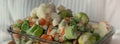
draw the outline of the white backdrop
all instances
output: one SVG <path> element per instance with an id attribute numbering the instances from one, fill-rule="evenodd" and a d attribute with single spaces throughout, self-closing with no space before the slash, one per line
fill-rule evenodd
<path id="1" fill-rule="evenodd" d="M 120 11 L 119 13 L 120 9 L 120 5 L 119 4 L 120 0 L 0 0 L 0 43 L 4 42 L 3 41 L 7 41 L 10 37 L 9 37 L 7 32 L 6 29 L 11 23 L 17 19 L 22 19 L 28 16 L 30 12 L 33 8 L 38 7 L 40 4 L 41 3 L 53 2 L 54 3 L 57 5 L 61 5 L 60 4 L 65 6 L 66 7 L 70 9 L 72 9 L 73 12 L 76 13 L 81 11 L 87 13 L 90 18 L 90 20 L 99 21 L 103 20 L 107 20 L 110 24 L 114 26 L 116 30 L 116 35 L 115 33 L 114 38 L 120 37 L 120 19 L 119 21 L 120 17 Z M 4 44 L 6 43 L 2 43 Z"/>

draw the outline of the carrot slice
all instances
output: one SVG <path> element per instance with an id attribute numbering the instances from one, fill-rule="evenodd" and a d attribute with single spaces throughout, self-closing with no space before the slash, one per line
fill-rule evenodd
<path id="1" fill-rule="evenodd" d="M 63 19 L 66 21 L 64 22 L 69 23 L 69 18 L 67 17 Z"/>
<path id="2" fill-rule="evenodd" d="M 29 16 L 28 18 L 29 22 L 29 26 L 31 27 L 35 24 L 34 23 L 32 20 L 33 18 Z"/>
<path id="3" fill-rule="evenodd" d="M 31 28 L 34 24 L 34 22 L 30 21 L 29 24 L 29 25 Z"/>
<path id="4" fill-rule="evenodd" d="M 52 30 L 52 26 L 53 28 L 52 24 L 51 27 L 50 25 L 47 31 L 47 35 L 50 35 L 50 33 Z"/>
<path id="5" fill-rule="evenodd" d="M 14 39 L 19 39 L 19 35 L 17 34 L 12 34 Z"/>
<path id="6" fill-rule="evenodd" d="M 62 36 L 63 36 L 65 32 L 65 27 L 61 27 L 63 28 L 59 30 L 61 31 L 59 32 L 61 37 Z"/>
<path id="7" fill-rule="evenodd" d="M 49 26 L 50 25 L 52 24 L 48 21 L 46 21 L 45 25 Z"/>
<path id="8" fill-rule="evenodd" d="M 32 17 L 30 16 L 28 16 L 28 20 L 31 21 L 32 21 Z"/>
<path id="9" fill-rule="evenodd" d="M 52 36 L 44 34 L 39 38 L 41 38 L 48 41 L 53 41 L 52 38 Z"/>
<path id="10" fill-rule="evenodd" d="M 43 19 L 41 19 L 38 21 L 40 25 L 45 25 L 46 24 L 46 20 L 42 18 Z"/>

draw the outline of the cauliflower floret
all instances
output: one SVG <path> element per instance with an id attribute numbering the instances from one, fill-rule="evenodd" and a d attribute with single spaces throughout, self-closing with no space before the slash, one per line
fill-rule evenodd
<path id="1" fill-rule="evenodd" d="M 92 35 L 92 33 L 87 32 L 83 34 L 78 38 L 78 43 L 81 44 L 93 44 L 97 41 L 96 40 L 95 36 Z"/>
<path id="2" fill-rule="evenodd" d="M 33 9 L 31 13 L 31 16 L 36 17 L 36 15 L 39 19 L 43 18 L 47 20 L 48 21 L 52 21 L 53 26 L 59 25 L 58 24 L 60 20 L 61 19 L 59 15 L 58 16 L 55 10 L 55 5 L 52 3 L 48 3 L 50 4 L 42 4 L 37 8 Z"/>
<path id="3" fill-rule="evenodd" d="M 37 14 L 37 15 L 39 19 L 44 18 L 46 18 L 46 14 L 47 4 L 42 4 L 38 7 Z"/>
<path id="4" fill-rule="evenodd" d="M 58 25 L 60 20 L 59 18 L 55 18 L 55 20 L 54 18 L 52 22 L 53 26 L 54 26 Z"/>
<path id="5" fill-rule="evenodd" d="M 43 18 L 49 21 L 52 21 L 54 18 L 51 17 L 55 15 L 52 13 L 55 13 L 55 5 L 52 3 L 49 4 L 41 4 L 38 9 L 37 11 L 37 15 L 39 19 Z M 56 15 L 55 16 L 56 18 Z"/>
<path id="6" fill-rule="evenodd" d="M 37 9 L 39 8 L 34 8 L 31 12 L 30 16 L 34 18 L 37 18 Z"/>
<path id="7" fill-rule="evenodd" d="M 46 11 L 51 13 L 52 12 L 56 12 L 56 9 L 55 4 L 51 3 L 49 3 L 48 6 L 49 11 Z"/>
<path id="8" fill-rule="evenodd" d="M 59 15 L 56 14 L 58 13 L 51 13 L 51 17 L 50 15 L 51 19 L 53 19 L 52 23 L 54 27 L 55 26 L 58 25 L 60 20 L 61 19 Z"/>
<path id="9" fill-rule="evenodd" d="M 98 23 L 93 23 L 92 26 L 94 29 L 94 33 L 98 33 L 100 36 L 101 37 L 105 36 L 109 31 L 108 29 L 108 25 L 104 22 L 103 21 Z"/>
<path id="10" fill-rule="evenodd" d="M 104 22 L 100 22 L 99 25 L 100 36 L 103 37 L 104 36 L 109 32 L 107 28 L 108 27 L 106 23 Z"/>
<path id="11" fill-rule="evenodd" d="M 60 5 L 57 9 L 60 11 L 62 11 L 66 9 L 63 5 Z"/>

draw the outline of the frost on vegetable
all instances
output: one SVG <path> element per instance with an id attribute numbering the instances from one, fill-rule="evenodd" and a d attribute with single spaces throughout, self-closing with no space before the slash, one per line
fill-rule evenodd
<path id="1" fill-rule="evenodd" d="M 64 33 L 65 38 L 69 40 L 72 39 L 76 39 L 77 37 L 75 31 L 75 26 L 73 25 L 74 26 L 70 26 L 65 29 L 65 35 Z"/>
<path id="2" fill-rule="evenodd" d="M 86 13 L 81 12 L 76 14 L 75 13 L 74 18 L 75 18 L 77 22 L 81 22 L 86 25 L 89 21 L 89 19 Z"/>
<path id="3" fill-rule="evenodd" d="M 61 5 L 57 8 L 59 11 L 58 16 L 59 14 L 61 18 L 70 17 L 72 17 L 72 11 L 70 9 L 66 9 L 63 5 Z"/>
<path id="4" fill-rule="evenodd" d="M 41 4 L 38 8 L 37 13 L 37 17 L 38 15 L 39 19 L 44 18 L 46 18 L 46 14 L 47 4 Z"/>
<path id="5" fill-rule="evenodd" d="M 94 33 L 98 33 L 100 36 L 101 37 L 105 36 L 109 31 L 108 27 L 107 29 L 108 25 L 104 22 L 103 21 L 98 23 L 93 23 L 92 26 L 94 30 Z"/>
<path id="6" fill-rule="evenodd" d="M 61 16 L 61 18 L 70 17 L 72 17 L 72 13 L 71 10 L 67 9 L 62 11 L 61 11 L 57 14 Z"/>
<path id="7" fill-rule="evenodd" d="M 19 33 L 25 34 L 30 36 L 31 37 L 38 39 L 39 39 L 39 38 L 44 40 L 47 41 L 53 42 L 54 40 L 55 44 L 57 44 L 58 41 L 58 43 L 67 44 L 93 44 L 97 41 L 101 39 L 101 37 L 104 37 L 109 31 L 109 25 L 105 22 L 94 23 L 94 22 L 92 23 L 90 22 L 88 17 L 86 13 L 82 12 L 77 13 L 73 15 L 72 11 L 69 9 L 68 9 L 61 5 L 57 8 L 59 10 L 56 10 L 56 8 L 55 4 L 51 3 L 47 4 L 44 3 L 40 5 L 41 6 L 35 8 L 31 11 L 30 16 L 29 15 L 26 19 L 22 20 L 18 20 L 12 25 L 13 29 L 14 32 Z M 28 38 L 24 36 L 22 36 L 22 43 L 25 44 L 48 44 L 48 43 L 36 40 L 35 41 L 30 38 Z M 21 36 L 17 34 L 13 34 L 13 38 L 15 39 L 15 42 L 18 42 L 20 37 L 18 36 Z M 25 39 L 26 38 L 28 39 Z"/>
<path id="8" fill-rule="evenodd" d="M 107 26 L 105 22 L 101 22 L 97 25 L 99 26 L 98 29 L 99 27 L 100 36 L 102 37 L 106 35 L 109 31 L 108 32 Z"/>
<path id="9" fill-rule="evenodd" d="M 95 36 L 91 35 L 93 34 L 88 32 L 83 34 L 78 38 L 78 43 L 81 44 L 93 44 L 97 41 L 96 40 Z"/>
<path id="10" fill-rule="evenodd" d="M 39 8 L 35 8 L 31 11 L 31 15 L 30 13 L 31 17 L 36 18 L 38 18 L 37 13 L 37 9 Z"/>

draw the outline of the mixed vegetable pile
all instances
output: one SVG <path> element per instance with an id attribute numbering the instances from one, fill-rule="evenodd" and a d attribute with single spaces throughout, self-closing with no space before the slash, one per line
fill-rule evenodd
<path id="1" fill-rule="evenodd" d="M 63 44 L 93 44 L 97 41 L 102 37 L 106 35 L 105 34 L 109 32 L 109 26 L 107 22 L 103 21 L 98 23 L 90 22 L 88 17 L 86 13 L 82 12 L 80 12 L 75 14 L 74 15 L 70 9 L 68 9 L 61 5 L 57 8 L 56 7 L 53 3 L 49 3 L 51 4 L 42 4 L 38 7 L 34 9 L 31 11 L 31 15 L 24 19 L 25 20 L 20 20 L 20 19 L 18 20 L 12 25 L 13 29 L 14 32 L 19 33 L 25 34 L 33 36 L 37 38 L 43 39 L 47 41 L 56 41 Z M 22 44 L 49 44 L 45 42 L 32 40 L 31 38 L 23 39 L 26 37 L 22 36 Z M 18 44 L 19 39 L 20 37 L 18 36 L 21 36 L 17 34 L 13 34 L 13 36 L 16 42 L 16 44 Z"/>

